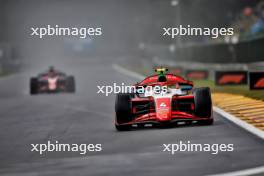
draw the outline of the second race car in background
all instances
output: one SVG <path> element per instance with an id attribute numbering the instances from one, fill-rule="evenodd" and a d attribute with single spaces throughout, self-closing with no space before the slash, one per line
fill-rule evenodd
<path id="1" fill-rule="evenodd" d="M 175 123 L 181 122 L 190 123 L 195 122 L 199 124 L 208 125 L 213 124 L 212 104 L 210 88 L 206 87 L 198 88 L 193 88 L 193 83 L 178 76 L 171 74 L 166 74 L 167 68 L 160 68 L 155 71 L 159 74 L 148 77 L 142 81 L 134 85 L 134 87 L 147 87 L 143 93 L 123 93 L 117 94 L 115 107 L 116 115 L 115 126 L 118 131 L 128 130 L 135 124 L 138 126 L 145 126 L 145 124 L 157 124 L 166 126 Z M 166 91 L 159 91 L 153 92 L 152 90 L 162 86 L 166 86 Z M 147 90 L 152 87 L 154 89 Z"/>
<path id="2" fill-rule="evenodd" d="M 50 67 L 48 71 L 41 73 L 35 77 L 32 77 L 30 80 L 30 94 L 32 95 L 44 93 L 56 93 L 63 92 L 74 93 L 75 91 L 75 78 L 72 76 L 68 76 L 64 73 L 54 69 L 54 67 Z"/>

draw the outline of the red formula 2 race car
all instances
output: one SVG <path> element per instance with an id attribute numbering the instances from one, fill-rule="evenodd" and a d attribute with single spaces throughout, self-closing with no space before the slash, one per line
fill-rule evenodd
<path id="1" fill-rule="evenodd" d="M 213 124 L 212 106 L 211 93 L 209 87 L 193 88 L 193 82 L 183 79 L 182 77 L 165 73 L 168 69 L 162 68 L 157 71 L 158 75 L 149 76 L 142 81 L 134 85 L 135 89 L 145 87 L 144 91 L 132 93 L 121 93 L 116 95 L 115 109 L 116 115 L 115 122 L 115 126 L 118 131 L 130 130 L 134 126 L 145 126 L 145 124 L 157 124 L 163 126 L 165 126 L 181 122 L 190 123 L 196 122 L 198 124 L 205 125 L 209 125 Z M 152 91 L 156 89 L 161 91 Z M 164 86 L 166 89 L 162 89 Z"/>
<path id="2" fill-rule="evenodd" d="M 50 67 L 48 71 L 41 73 L 36 77 L 32 77 L 30 80 L 30 94 L 32 95 L 44 93 L 56 93 L 63 92 L 74 93 L 75 91 L 75 80 L 73 76 L 67 76 L 66 74 L 54 69 L 53 67 Z"/>

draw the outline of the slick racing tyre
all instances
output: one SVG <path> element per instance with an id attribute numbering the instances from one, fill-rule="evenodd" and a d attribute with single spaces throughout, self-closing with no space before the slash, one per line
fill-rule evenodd
<path id="1" fill-rule="evenodd" d="M 198 88 L 194 89 L 193 93 L 194 97 L 195 111 L 195 115 L 198 117 L 205 117 L 210 118 L 212 113 L 212 104 L 210 88 L 206 87 L 201 87 L 203 88 Z"/>
<path id="2" fill-rule="evenodd" d="M 30 94 L 33 95 L 37 94 L 38 92 L 38 79 L 36 78 L 31 78 L 30 81 Z"/>
<path id="3" fill-rule="evenodd" d="M 125 93 L 121 93 L 116 95 L 115 109 L 116 115 L 116 121 L 115 126 L 118 131 L 124 131 L 129 130 L 131 129 L 131 125 L 123 124 L 126 123 L 127 123 L 133 120 L 132 111 L 132 104 L 131 100 L 132 98 L 131 94 Z"/>
<path id="4" fill-rule="evenodd" d="M 75 80 L 73 76 L 69 76 L 67 79 L 67 84 L 66 82 L 67 86 L 67 91 L 71 93 L 74 93 L 75 91 Z"/>

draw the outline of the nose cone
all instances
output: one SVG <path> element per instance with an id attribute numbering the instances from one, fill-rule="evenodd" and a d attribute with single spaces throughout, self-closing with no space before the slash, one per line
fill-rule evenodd
<path id="1" fill-rule="evenodd" d="M 156 108 L 156 116 L 159 121 L 167 121 L 171 119 L 171 99 L 169 98 L 158 98 L 158 100 L 157 98 L 155 102 Z"/>

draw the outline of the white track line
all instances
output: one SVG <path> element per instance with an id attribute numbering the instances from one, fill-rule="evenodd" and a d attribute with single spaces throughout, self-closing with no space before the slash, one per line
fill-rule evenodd
<path id="1" fill-rule="evenodd" d="M 10 73 L 9 75 L 5 75 L 0 77 L 0 81 L 4 81 L 10 79 L 18 78 L 25 75 L 25 73 L 23 72 L 19 72 L 21 73 Z"/>
<path id="2" fill-rule="evenodd" d="M 248 169 L 237 171 L 226 173 L 211 175 L 208 176 L 248 176 L 258 174 L 264 173 L 264 166 L 260 166 L 262 167 L 251 168 L 253 169 Z"/>
<path id="3" fill-rule="evenodd" d="M 218 113 L 219 114 L 220 114 L 227 119 L 231 121 L 241 127 L 257 136 L 261 138 L 262 139 L 264 139 L 264 131 L 261 130 L 246 122 L 232 115 L 217 107 L 213 107 L 214 111 Z"/>
<path id="4" fill-rule="evenodd" d="M 141 80 L 145 78 L 146 77 L 138 73 L 128 70 L 123 67 L 120 66 L 116 64 L 112 64 L 112 67 L 117 71 L 123 74 L 134 78 L 137 79 Z"/>
<path id="5" fill-rule="evenodd" d="M 213 107 L 214 111 L 222 116 L 227 119 L 231 121 L 244 129 L 261 138 L 262 139 L 264 139 L 264 132 L 253 126 L 243 121 L 228 113 L 217 107 Z M 259 167 L 248 169 L 237 171 L 226 173 L 218 174 L 209 176 L 249 176 L 255 174 L 264 173 L 264 166 L 261 166 Z M 144 76 L 140 74 L 126 69 L 116 64 L 113 64 L 112 67 L 117 71 L 128 76 L 132 77 L 136 79 L 142 79 L 146 78 Z"/>

